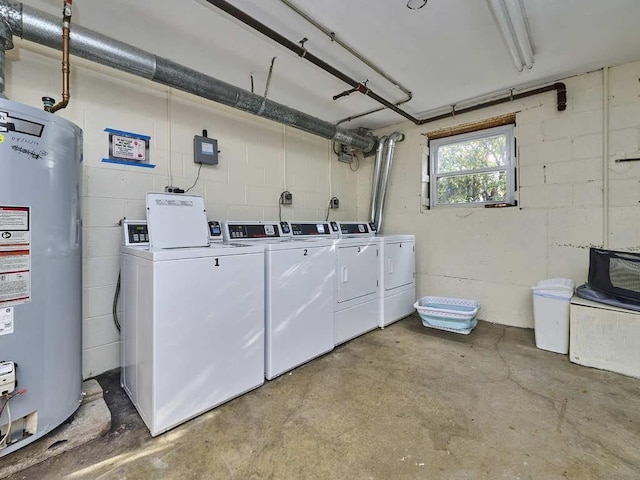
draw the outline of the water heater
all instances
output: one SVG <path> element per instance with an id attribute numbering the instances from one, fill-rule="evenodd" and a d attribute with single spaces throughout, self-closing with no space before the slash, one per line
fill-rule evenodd
<path id="1" fill-rule="evenodd" d="M 0 411 L 0 457 L 20 448 L 48 433 L 71 416 L 79 405 L 82 395 L 81 360 L 82 296 L 81 273 L 81 230 L 79 178 L 82 155 L 82 130 L 75 125 L 50 113 L 0 98 Z"/>

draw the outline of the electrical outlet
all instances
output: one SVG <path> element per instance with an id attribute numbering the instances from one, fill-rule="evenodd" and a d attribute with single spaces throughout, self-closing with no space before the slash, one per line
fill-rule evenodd
<path id="1" fill-rule="evenodd" d="M 291 205 L 292 203 L 292 193 L 288 191 L 284 191 L 281 195 L 280 199 L 282 205 Z"/>
<path id="2" fill-rule="evenodd" d="M 339 200 L 337 197 L 333 197 L 330 201 L 330 208 L 333 209 L 338 209 L 339 207 Z"/>

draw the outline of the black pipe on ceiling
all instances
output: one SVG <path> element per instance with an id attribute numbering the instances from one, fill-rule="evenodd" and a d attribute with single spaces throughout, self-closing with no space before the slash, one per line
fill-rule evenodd
<path id="1" fill-rule="evenodd" d="M 516 94 L 511 94 L 504 97 L 457 110 L 453 108 L 451 112 L 433 117 L 422 119 L 418 119 L 387 100 L 381 97 L 364 85 L 307 51 L 302 44 L 294 43 L 285 37 L 246 13 L 224 0 L 205 0 L 210 4 L 218 8 L 244 24 L 259 32 L 330 74 L 351 86 L 353 90 L 349 92 L 357 91 L 373 99 L 417 125 L 423 125 L 438 120 L 448 118 L 452 116 L 474 111 L 555 90 L 557 94 L 557 111 L 564 111 L 566 107 L 566 85 L 560 82 L 547 86 Z"/>
<path id="2" fill-rule="evenodd" d="M 419 120 L 398 107 L 393 103 L 385 99 L 371 90 L 362 83 L 357 81 L 309 52 L 301 45 L 290 40 L 254 18 L 224 0 L 205 0 L 210 4 L 216 7 L 248 26 L 259 32 L 308 61 L 352 87 L 356 91 L 360 92 L 409 120 L 417 124 Z"/>
<path id="3" fill-rule="evenodd" d="M 471 112 L 501 104 L 510 102 L 536 95 L 542 94 L 547 92 L 556 91 L 556 104 L 557 111 L 565 111 L 567 106 L 567 100 L 566 85 L 560 81 L 551 85 L 546 86 L 515 94 L 509 95 L 499 98 L 460 109 L 452 108 L 451 112 L 446 113 L 420 120 L 416 125 L 421 125 L 432 122 L 452 117 L 458 115 Z"/>

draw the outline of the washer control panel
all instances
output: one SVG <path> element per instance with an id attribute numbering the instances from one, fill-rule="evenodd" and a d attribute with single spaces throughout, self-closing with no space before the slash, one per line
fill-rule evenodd
<path id="1" fill-rule="evenodd" d="M 250 240 L 258 240 L 277 239 L 284 240 L 290 238 L 290 228 L 287 222 L 270 222 L 266 221 L 244 222 L 227 221 L 223 223 L 223 236 L 225 241 Z"/>
<path id="2" fill-rule="evenodd" d="M 330 226 L 329 222 L 289 222 L 291 233 L 293 238 L 316 237 L 324 237 L 335 236 L 334 230 Z"/>
<path id="3" fill-rule="evenodd" d="M 373 236 L 376 232 L 371 227 L 369 223 L 363 222 L 337 222 L 338 224 L 339 232 L 341 236 L 359 237 L 362 236 Z"/>
<path id="4" fill-rule="evenodd" d="M 145 220 L 129 220 L 125 219 L 122 221 L 123 231 L 123 245 L 128 246 L 149 246 L 149 235 L 147 221 Z"/>

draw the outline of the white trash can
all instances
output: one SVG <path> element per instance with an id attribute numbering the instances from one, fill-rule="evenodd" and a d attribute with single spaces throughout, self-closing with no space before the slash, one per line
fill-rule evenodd
<path id="1" fill-rule="evenodd" d="M 533 299 L 535 339 L 537 348 L 557 353 L 568 354 L 569 348 L 569 321 L 570 301 L 574 291 L 575 283 L 569 279 L 556 278 L 538 282 L 536 286 L 532 287 Z"/>

